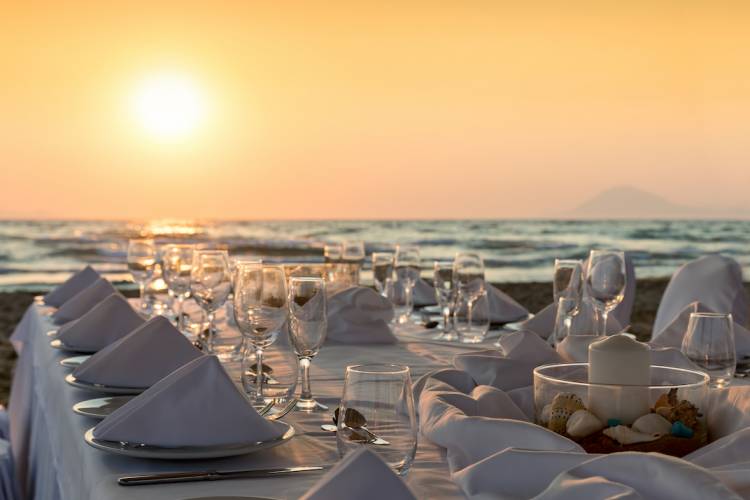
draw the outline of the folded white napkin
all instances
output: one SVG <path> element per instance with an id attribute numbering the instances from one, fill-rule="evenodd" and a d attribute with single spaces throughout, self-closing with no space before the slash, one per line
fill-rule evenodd
<path id="1" fill-rule="evenodd" d="M 64 282 L 49 292 L 44 297 L 44 304 L 54 307 L 59 307 L 75 295 L 95 282 L 101 276 L 88 264 L 85 268 L 75 273 Z"/>
<path id="2" fill-rule="evenodd" d="M 78 319 L 65 324 L 59 329 L 57 337 L 67 346 L 93 351 L 97 351 L 118 340 L 144 323 L 145 321 L 132 307 L 126 298 L 118 293 L 110 295 Z"/>
<path id="3" fill-rule="evenodd" d="M 437 300 L 434 287 L 420 277 L 415 284 L 412 294 L 413 304 L 419 307 L 433 305 L 437 304 Z M 393 286 L 396 288 L 395 295 L 397 297 L 403 297 L 403 287 L 401 282 L 396 281 Z"/>
<path id="4" fill-rule="evenodd" d="M 83 381 L 117 387 L 148 388 L 173 371 L 190 361 L 201 356 L 201 352 L 163 316 L 157 316 L 140 326 L 121 339 L 101 350 L 76 368 L 73 373 L 76 378 Z"/>
<path id="5" fill-rule="evenodd" d="M 716 311 L 700 302 L 693 302 L 687 306 L 681 311 L 660 331 L 654 331 L 651 342 L 653 346 L 673 347 L 679 349 L 681 348 L 682 341 L 686 333 L 690 314 L 694 312 L 707 312 L 712 313 Z M 750 331 L 735 321 L 734 326 L 735 347 L 739 356 L 750 354 Z"/>
<path id="6" fill-rule="evenodd" d="M 114 293 L 120 293 L 106 278 L 98 278 L 95 282 L 78 293 L 63 304 L 52 316 L 54 323 L 58 325 L 77 319 L 89 311 L 96 305 L 110 295 Z"/>
<path id="7" fill-rule="evenodd" d="M 630 255 L 626 252 L 625 256 L 627 281 L 623 301 L 608 315 L 607 334 L 619 333 L 625 326 L 629 325 L 635 298 L 636 284 L 635 269 Z M 547 338 L 554 329 L 556 314 L 556 304 L 552 303 L 542 309 L 531 318 L 522 323 L 522 328 L 533 331 L 542 337 Z M 585 297 L 580 312 L 573 320 L 572 329 L 572 334 L 586 335 L 594 333 L 595 321 L 595 311 L 590 302 Z"/>
<path id="8" fill-rule="evenodd" d="M 486 286 L 490 320 L 491 323 L 507 323 L 521 320 L 527 318 L 529 314 L 528 310 L 526 309 L 511 297 L 491 284 L 487 283 Z M 480 318 L 483 318 L 483 311 L 478 308 L 477 313 Z"/>
<path id="9" fill-rule="evenodd" d="M 372 289 L 364 287 L 352 287 L 335 293 L 328 300 L 328 321 L 327 340 L 353 344 L 374 344 L 395 343 L 398 341 L 390 329 L 389 322 L 394 316 L 393 308 L 390 302 Z"/>
<path id="10" fill-rule="evenodd" d="M 271 440 L 281 436 L 288 427 L 280 423 L 267 420 L 259 415 L 229 377 L 215 356 L 201 356 L 176 370 L 111 414 L 94 428 L 94 437 L 103 440 L 139 443 L 165 447 L 206 446 L 252 443 Z"/>
<path id="11" fill-rule="evenodd" d="M 395 474 L 381 458 L 365 447 L 361 448 L 348 454 L 338 463 L 300 499 L 305 500 L 326 500 L 340 498 L 355 498 L 359 500 L 378 500 L 382 499 L 397 500 L 412 500 L 416 499 L 404 481 Z"/>
<path id="12" fill-rule="evenodd" d="M 477 351 L 456 355 L 453 362 L 457 369 L 466 371 L 475 380 L 480 384 L 493 386 L 505 390 L 531 385 L 533 381 L 533 369 L 540 365 L 562 362 L 562 359 L 554 349 L 532 331 L 518 331 L 499 337 L 500 349 Z"/>
<path id="13" fill-rule="evenodd" d="M 750 302 L 743 285 L 742 269 L 738 263 L 733 259 L 717 255 L 708 255 L 683 265 L 673 275 L 660 302 L 652 332 L 662 332 L 686 307 L 695 302 L 699 302 L 711 310 L 720 313 L 732 313 L 734 321 L 745 327 L 748 321 Z"/>

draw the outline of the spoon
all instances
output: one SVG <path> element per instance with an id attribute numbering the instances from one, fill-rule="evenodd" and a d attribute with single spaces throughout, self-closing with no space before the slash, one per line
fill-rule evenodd
<path id="1" fill-rule="evenodd" d="M 352 408 L 347 408 L 344 417 L 344 429 L 348 434 L 348 438 L 353 441 L 376 445 L 390 445 L 390 443 L 374 434 L 366 428 L 366 418 L 359 412 Z M 325 431 L 334 433 L 338 430 L 337 426 L 339 417 L 339 410 L 337 407 L 332 418 L 336 425 L 326 424 L 321 425 L 321 429 Z"/>

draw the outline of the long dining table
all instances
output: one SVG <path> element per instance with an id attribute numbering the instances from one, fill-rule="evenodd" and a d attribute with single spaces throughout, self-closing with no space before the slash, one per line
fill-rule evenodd
<path id="1" fill-rule="evenodd" d="M 149 460 L 114 455 L 93 448 L 84 441 L 84 432 L 98 421 L 72 412 L 73 404 L 102 395 L 74 388 L 63 379 L 72 370 L 61 365 L 60 361 L 74 354 L 52 348 L 47 333 L 53 326 L 43 306 L 32 304 L 17 327 L 11 339 L 19 357 L 13 382 L 10 404 L 11 440 L 21 489 L 26 498 L 83 500 L 88 499 L 180 499 L 223 496 L 249 496 L 282 499 L 300 497 L 322 477 L 322 473 L 300 473 L 279 478 L 245 479 L 142 486 L 119 486 L 117 479 L 123 475 L 169 471 L 237 469 L 324 465 L 334 465 L 339 459 L 335 436 L 320 433 L 320 425 L 330 421 L 330 412 L 312 414 L 292 412 L 283 419 L 295 427 L 296 435 L 290 442 L 274 448 L 233 458 L 183 461 Z M 326 344 L 312 363 L 312 382 L 316 397 L 333 409 L 341 396 L 346 365 L 366 363 L 396 363 L 410 366 L 413 381 L 433 370 L 449 366 L 455 353 L 489 347 L 452 344 L 430 340 L 433 332 L 414 326 L 396 329 L 398 343 L 381 345 Z M 415 461 L 405 480 L 418 498 L 464 498 L 463 494 L 451 480 L 443 450 L 420 437 Z M 237 363 L 225 365 L 230 373 L 240 370 Z"/>

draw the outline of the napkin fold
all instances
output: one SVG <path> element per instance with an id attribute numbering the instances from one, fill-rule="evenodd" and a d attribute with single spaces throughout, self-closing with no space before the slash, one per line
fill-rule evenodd
<path id="1" fill-rule="evenodd" d="M 416 283 L 412 292 L 412 297 L 414 306 L 421 307 L 425 306 L 436 305 L 437 301 L 434 287 L 422 278 L 419 278 Z M 395 294 L 396 297 L 403 297 L 404 295 L 402 282 L 397 281 L 393 284 L 396 289 Z"/>
<path id="2" fill-rule="evenodd" d="M 212 446 L 252 443 L 272 440 L 281 436 L 288 429 L 284 424 L 267 420 L 259 415 L 229 377 L 216 356 L 199 356 L 161 379 L 150 388 L 115 411 L 95 427 L 93 433 L 96 439 L 148 444 L 161 447 Z"/>
<path id="3" fill-rule="evenodd" d="M 327 339 L 338 342 L 353 344 L 387 344 L 396 343 L 397 339 L 390 329 L 389 322 L 394 316 L 393 308 L 390 302 L 372 289 L 365 287 L 352 287 L 335 293 L 328 300 L 328 322 Z"/>
<path id="4" fill-rule="evenodd" d="M 59 329 L 57 337 L 67 346 L 93 351 L 97 351 L 118 340 L 143 324 L 145 320 L 132 308 L 127 299 L 117 292 L 107 297 L 78 319 L 64 325 Z"/>
<path id="5" fill-rule="evenodd" d="M 744 288 L 741 266 L 733 259 L 719 255 L 708 255 L 687 263 L 678 269 L 671 278 L 659 305 L 653 327 L 653 332 L 662 332 L 686 307 L 695 302 L 699 302 L 711 310 L 720 313 L 732 313 L 734 321 L 743 326 L 747 325 L 749 315 L 750 301 Z"/>
<path id="6" fill-rule="evenodd" d="M 96 353 L 74 370 L 73 375 L 82 381 L 116 387 L 148 388 L 181 366 L 204 355 L 163 316 L 156 316 L 119 340 Z"/>
<path id="7" fill-rule="evenodd" d="M 378 500 L 382 499 L 397 500 L 415 500 L 416 498 L 402 479 L 396 475 L 378 455 L 364 447 L 348 454 L 339 462 L 300 499 L 303 500 L 325 500 L 339 498 L 355 498 L 359 500 Z"/>
<path id="8" fill-rule="evenodd" d="M 690 314 L 696 312 L 702 312 L 715 313 L 715 310 L 700 302 L 693 302 L 680 311 L 661 331 L 654 331 L 651 342 L 652 346 L 672 347 L 680 350 L 683 339 L 686 333 Z M 739 357 L 750 354 L 750 331 L 735 321 L 734 327 L 735 347 Z"/>
<path id="9" fill-rule="evenodd" d="M 67 280 L 49 292 L 44 297 L 44 303 L 49 306 L 55 307 L 59 307 L 71 298 L 92 284 L 101 277 L 89 264 L 86 267 L 70 276 Z"/>
<path id="10" fill-rule="evenodd" d="M 120 292 L 105 278 L 99 278 L 90 285 L 65 302 L 52 316 L 54 323 L 59 325 L 79 318 L 89 311 L 96 305 L 110 295 L 114 293 L 119 294 Z"/>
<path id="11" fill-rule="evenodd" d="M 489 314 L 491 323 L 508 323 L 518 321 L 527 318 L 529 314 L 528 310 L 521 305 L 507 294 L 491 284 L 487 283 L 486 286 Z M 478 316 L 483 317 L 483 311 L 479 308 L 477 311 Z"/>

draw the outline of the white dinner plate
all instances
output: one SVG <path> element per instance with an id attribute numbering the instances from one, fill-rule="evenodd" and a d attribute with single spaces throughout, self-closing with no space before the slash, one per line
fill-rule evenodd
<path id="1" fill-rule="evenodd" d="M 80 402 L 74 405 L 72 409 L 77 414 L 97 419 L 103 419 L 128 402 L 135 396 L 125 396 L 115 396 L 93 399 Z"/>
<path id="2" fill-rule="evenodd" d="M 76 368 L 92 356 L 90 355 L 80 355 L 82 356 L 77 356 L 66 358 L 60 361 L 60 364 L 65 367 L 72 368 Z"/>
<path id="3" fill-rule="evenodd" d="M 50 344 L 53 348 L 66 351 L 75 352 L 86 354 L 92 354 L 98 351 L 87 348 L 79 348 L 68 345 L 64 343 L 59 339 L 55 339 L 50 342 Z"/>
<path id="4" fill-rule="evenodd" d="M 67 383 L 77 388 L 102 393 L 112 394 L 135 395 L 145 392 L 146 388 L 118 387 L 91 383 L 79 380 L 71 373 L 71 374 L 66 375 L 65 380 Z"/>
<path id="5" fill-rule="evenodd" d="M 115 454 L 138 458 L 178 460 L 185 459 L 202 459 L 227 457 L 246 454 L 277 446 L 290 440 L 295 434 L 294 427 L 284 422 L 279 422 L 287 427 L 286 432 L 281 436 L 272 440 L 250 443 L 210 446 L 191 446 L 171 448 L 135 443 L 128 443 L 100 440 L 93 437 L 93 428 L 86 431 L 84 436 L 86 443 L 98 449 Z"/>

